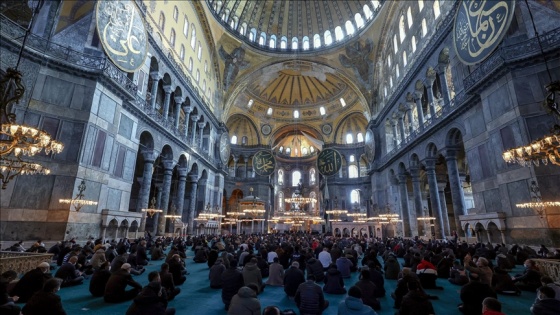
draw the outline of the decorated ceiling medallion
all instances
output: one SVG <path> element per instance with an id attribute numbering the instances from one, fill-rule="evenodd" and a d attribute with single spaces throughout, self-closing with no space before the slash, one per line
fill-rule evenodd
<path id="1" fill-rule="evenodd" d="M 369 163 L 371 163 L 374 161 L 375 153 L 375 147 L 374 136 L 373 132 L 369 129 L 368 129 L 365 136 L 365 149 L 366 157 Z"/>
<path id="2" fill-rule="evenodd" d="M 261 150 L 254 155 L 252 160 L 253 166 L 255 173 L 261 176 L 267 176 L 272 175 L 275 169 L 276 163 L 275 159 L 271 152 L 267 150 Z"/>
<path id="3" fill-rule="evenodd" d="M 271 132 L 271 126 L 269 124 L 265 124 L 261 127 L 261 131 L 263 135 L 268 136 Z"/>
<path id="4" fill-rule="evenodd" d="M 459 59 L 466 65 L 471 65 L 479 63 L 488 57 L 499 45 L 502 39 L 508 30 L 514 15 L 515 7 L 515 0 L 505 0 L 501 1 L 493 0 L 482 1 L 476 0 L 463 0 L 460 5 L 455 18 L 453 33 L 453 45 Z"/>
<path id="5" fill-rule="evenodd" d="M 109 1 L 98 1 L 96 9 L 96 20 L 97 32 L 105 52 L 110 60 L 120 69 L 126 72 L 133 72 L 139 69 L 143 65 L 147 55 L 147 35 L 143 20 L 139 11 L 133 1 L 125 0 L 113 0 Z"/>
<path id="6" fill-rule="evenodd" d="M 323 124 L 321 128 L 323 133 L 323 134 L 328 135 L 330 135 L 332 131 L 332 126 L 329 124 L 324 124 L 324 126 Z"/>
<path id="7" fill-rule="evenodd" d="M 340 170 L 342 163 L 342 158 L 340 154 L 337 150 L 331 149 L 326 149 L 321 151 L 317 159 L 317 165 L 319 173 L 325 176 L 331 176 L 335 174 Z"/>

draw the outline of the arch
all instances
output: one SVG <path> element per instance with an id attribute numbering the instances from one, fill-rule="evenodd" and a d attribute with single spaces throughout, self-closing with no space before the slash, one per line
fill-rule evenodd
<path id="1" fill-rule="evenodd" d="M 334 229 L 334 235 L 338 237 L 342 236 L 341 235 L 341 232 L 340 227 L 339 229 L 338 227 Z"/>
<path id="2" fill-rule="evenodd" d="M 447 132 L 445 143 L 446 147 L 458 147 L 463 145 L 463 132 L 456 127 L 454 127 Z"/>
<path id="3" fill-rule="evenodd" d="M 269 48 L 274 49 L 276 48 L 276 37 L 275 35 L 271 35 L 270 38 L 269 44 Z"/>
<path id="4" fill-rule="evenodd" d="M 350 20 L 347 20 L 345 24 L 345 28 L 347 36 L 353 35 L 355 31 L 355 30 L 354 26 Z"/>
<path id="5" fill-rule="evenodd" d="M 315 34 L 313 38 L 313 47 L 315 48 L 319 48 L 321 45 L 321 36 L 319 34 Z"/>
<path id="6" fill-rule="evenodd" d="M 436 158 L 438 154 L 438 150 L 436 145 L 432 142 L 430 142 L 426 147 L 426 149 L 425 154 L 427 158 Z"/>
<path id="7" fill-rule="evenodd" d="M 149 131 L 143 131 L 140 136 L 140 146 L 146 149 L 154 150 L 154 139 L 152 135 Z"/>
<path id="8" fill-rule="evenodd" d="M 291 43 L 291 48 L 292 50 L 296 50 L 299 49 L 299 44 L 298 39 L 297 37 L 293 37 L 291 41 L 292 45 Z"/>
<path id="9" fill-rule="evenodd" d="M 341 26 L 337 26 L 336 28 L 335 26 L 335 37 L 336 41 L 341 41 L 344 37 L 344 33 Z"/>
<path id="10" fill-rule="evenodd" d="M 409 163 L 411 168 L 415 168 L 420 166 L 421 162 L 420 163 L 420 159 L 416 153 L 413 153 L 410 157 L 410 163 Z"/>

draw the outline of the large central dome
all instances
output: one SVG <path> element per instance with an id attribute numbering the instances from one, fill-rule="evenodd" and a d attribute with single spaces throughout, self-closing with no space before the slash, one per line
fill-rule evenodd
<path id="1" fill-rule="evenodd" d="M 207 2 L 214 17 L 234 36 L 244 41 L 251 46 L 261 50 L 283 53 L 294 51 L 302 53 L 327 49 L 345 43 L 371 24 L 380 8 L 383 1 L 373 0 L 338 0 L 334 1 L 268 0 L 257 1 L 237 0 L 227 1 L 209 0 Z"/>

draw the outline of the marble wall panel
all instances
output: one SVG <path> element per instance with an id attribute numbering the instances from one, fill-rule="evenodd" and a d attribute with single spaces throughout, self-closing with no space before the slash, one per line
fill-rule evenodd
<path id="1" fill-rule="evenodd" d="M 119 127 L 118 134 L 130 140 L 131 139 L 133 130 L 134 124 L 133 120 L 126 115 L 125 114 L 121 114 Z"/>
<path id="2" fill-rule="evenodd" d="M 135 169 L 136 157 L 136 152 L 129 150 L 126 151 L 125 160 L 123 174 L 123 178 L 128 181 L 132 181 L 133 179 Z"/>
<path id="3" fill-rule="evenodd" d="M 480 110 L 476 110 L 467 120 L 467 124 L 469 125 L 471 132 L 472 137 L 475 137 L 480 134 L 486 131 L 486 123 L 484 119 L 483 112 Z"/>
<path id="4" fill-rule="evenodd" d="M 59 203 L 59 199 L 70 199 L 75 197 L 74 191 L 75 183 L 74 177 L 68 176 L 55 176 L 55 179 L 51 193 L 51 198 L 49 206 L 49 209 L 69 209 L 71 205 Z"/>
<path id="5" fill-rule="evenodd" d="M 110 97 L 103 93 L 100 98 L 99 108 L 97 112 L 98 116 L 106 121 L 111 124 L 114 122 L 115 116 L 115 112 L 117 105 L 117 103 L 112 99 Z"/>
<path id="6" fill-rule="evenodd" d="M 482 192 L 483 198 L 484 198 L 485 210 L 484 212 L 488 213 L 491 212 L 501 212 L 503 209 L 500 192 L 499 189 L 491 189 Z"/>
<path id="7" fill-rule="evenodd" d="M 65 147 L 63 151 L 55 156 L 56 160 L 61 160 L 73 162 L 77 162 L 82 142 L 84 127 L 83 123 L 76 122 L 62 121 L 62 124 L 60 134 L 58 138 L 62 143 L 63 141 Z"/>
<path id="8" fill-rule="evenodd" d="M 18 176 L 15 185 L 13 193 L 11 196 L 10 205 L 11 208 L 21 208 L 44 209 L 48 209 L 50 201 L 52 189 L 55 181 L 55 176 L 48 176 L 36 175 L 34 176 Z"/>
<path id="9" fill-rule="evenodd" d="M 518 208 L 514 205 L 521 203 L 532 202 L 531 197 L 529 189 L 529 185 L 527 180 L 518 180 L 506 184 L 507 190 L 507 194 L 511 207 L 508 212 L 515 216 L 520 216 L 531 215 L 535 212 L 531 209 Z"/>
<path id="10" fill-rule="evenodd" d="M 106 171 L 112 170 L 114 162 L 115 160 L 116 162 L 116 156 L 117 152 L 116 147 L 117 145 L 115 144 L 114 137 L 110 135 L 108 135 L 106 140 L 105 143 L 101 165 L 101 168 Z"/>
<path id="11" fill-rule="evenodd" d="M 115 189 L 111 188 L 108 188 L 107 202 L 107 206 L 106 208 L 110 210 L 120 210 L 121 201 L 121 197 L 122 191 Z"/>
<path id="12" fill-rule="evenodd" d="M 501 88 L 488 95 L 487 103 L 488 103 L 491 115 L 491 120 L 496 119 L 500 117 L 500 116 L 504 114 L 512 108 L 511 99 L 508 89 Z"/>
<path id="13" fill-rule="evenodd" d="M 72 101 L 72 97 L 74 93 L 75 84 L 51 76 L 47 76 L 42 90 L 40 100 L 47 103 L 64 107 L 69 107 Z M 61 91 L 66 91 L 62 94 Z"/>

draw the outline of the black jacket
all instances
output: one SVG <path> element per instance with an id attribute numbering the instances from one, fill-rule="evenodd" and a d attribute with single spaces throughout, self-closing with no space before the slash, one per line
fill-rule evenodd
<path id="1" fill-rule="evenodd" d="M 292 297 L 295 296 L 297 290 L 300 284 L 305 282 L 304 273 L 298 268 L 292 266 L 287 271 L 286 269 L 283 282 L 284 286 L 284 290 L 288 296 Z"/>
<path id="2" fill-rule="evenodd" d="M 27 315 L 66 315 L 66 313 L 62 306 L 61 300 L 59 296 L 54 293 L 50 292 L 39 291 L 31 297 L 27 303 L 22 310 L 22 314 Z"/>
<path id="3" fill-rule="evenodd" d="M 95 297 L 102 297 L 104 294 L 106 285 L 108 281 L 111 276 L 111 272 L 108 270 L 104 269 L 100 269 L 95 272 L 92 277 L 90 281 L 89 288 L 90 293 Z"/>
<path id="4" fill-rule="evenodd" d="M 344 287 L 344 282 L 341 273 L 338 269 L 334 268 L 329 268 L 327 272 L 324 280 L 324 284 L 323 291 L 330 294 L 345 294 L 346 290 Z"/>
<path id="5" fill-rule="evenodd" d="M 312 258 L 307 261 L 306 267 L 307 269 L 307 274 L 309 275 L 311 274 L 315 276 L 315 281 L 318 282 L 323 282 L 324 278 L 324 274 L 323 267 L 320 261 L 314 258 Z"/>
<path id="6" fill-rule="evenodd" d="M 482 302 L 486 297 L 490 297 L 497 298 L 496 294 L 488 284 L 482 283 L 478 281 L 472 281 L 462 287 L 460 297 L 463 302 L 463 313 L 466 315 L 480 315 L 482 312 Z"/>
<path id="7" fill-rule="evenodd" d="M 325 301 L 323 292 L 320 286 L 311 280 L 308 280 L 299 286 L 295 296 L 295 302 L 299 309 L 301 314 L 321 314 Z"/>
<path id="8" fill-rule="evenodd" d="M 244 279 L 242 273 L 236 268 L 228 268 L 223 272 L 221 276 L 222 280 L 222 300 L 225 304 L 229 304 L 233 296 L 238 292 L 240 288 L 244 286 Z"/>
<path id="9" fill-rule="evenodd" d="M 112 274 L 107 283 L 105 288 L 104 295 L 107 296 L 119 296 L 125 293 L 126 287 L 130 285 L 131 286 L 137 288 L 143 288 L 138 282 L 134 281 L 131 274 L 127 270 L 121 269 Z"/>
<path id="10" fill-rule="evenodd" d="M 429 315 L 435 313 L 433 307 L 426 294 L 421 291 L 417 290 L 408 292 L 403 298 L 399 312 L 399 315 Z"/>
<path id="11" fill-rule="evenodd" d="M 158 282 L 153 282 L 144 287 L 139 295 L 134 298 L 132 305 L 127 309 L 126 315 L 165 315 L 166 310 L 167 306 L 167 297 L 164 290 L 160 290 L 161 286 Z"/>
<path id="12" fill-rule="evenodd" d="M 36 268 L 26 273 L 17 283 L 11 293 L 13 297 L 14 295 L 19 297 L 18 303 L 25 303 L 32 297 L 34 293 L 42 289 L 43 285 L 46 281 L 53 276 L 49 273 L 43 273 L 40 268 Z"/>

